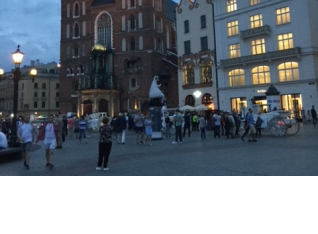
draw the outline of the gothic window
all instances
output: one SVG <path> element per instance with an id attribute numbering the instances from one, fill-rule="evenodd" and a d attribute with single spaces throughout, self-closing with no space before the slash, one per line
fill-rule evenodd
<path id="1" fill-rule="evenodd" d="M 79 36 L 79 25 L 76 21 L 74 24 L 74 31 L 73 29 L 74 35 L 73 36 L 74 38 L 78 38 Z"/>
<path id="2" fill-rule="evenodd" d="M 111 19 L 108 14 L 104 13 L 99 18 L 97 22 L 97 37 L 95 43 L 99 43 L 107 47 L 111 47 Z"/>
<path id="3" fill-rule="evenodd" d="M 77 2 L 74 4 L 73 15 L 75 17 L 79 17 L 79 4 Z"/>
<path id="4" fill-rule="evenodd" d="M 213 99 L 211 95 L 211 94 L 206 93 L 206 94 L 203 95 L 202 100 L 202 104 L 209 104 L 213 103 Z"/>
<path id="5" fill-rule="evenodd" d="M 130 49 L 131 51 L 135 51 L 135 39 L 132 37 L 130 40 Z"/>
<path id="6" fill-rule="evenodd" d="M 193 96 L 192 95 L 188 95 L 185 100 L 185 105 L 194 106 L 195 104 L 195 100 Z"/>
<path id="7" fill-rule="evenodd" d="M 122 40 L 122 52 L 126 52 L 126 40 L 124 37 Z"/>
<path id="8" fill-rule="evenodd" d="M 75 58 L 79 57 L 79 47 L 76 43 L 74 46 L 74 50 L 73 57 Z"/>
<path id="9" fill-rule="evenodd" d="M 135 19 L 134 15 L 131 15 L 130 18 L 129 22 L 130 30 L 135 30 Z"/>
<path id="10" fill-rule="evenodd" d="M 143 50 L 143 37 L 141 36 L 139 36 L 139 50 Z"/>

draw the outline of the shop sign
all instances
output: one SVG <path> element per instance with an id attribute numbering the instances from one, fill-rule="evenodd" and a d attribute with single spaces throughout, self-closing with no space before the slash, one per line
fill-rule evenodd
<path id="1" fill-rule="evenodd" d="M 267 91 L 263 89 L 260 90 L 257 90 L 257 93 L 265 93 Z"/>

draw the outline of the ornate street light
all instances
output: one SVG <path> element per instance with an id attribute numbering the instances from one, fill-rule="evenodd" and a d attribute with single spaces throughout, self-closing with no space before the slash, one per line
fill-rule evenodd
<path id="1" fill-rule="evenodd" d="M 32 77 L 32 82 L 34 83 L 35 76 L 37 75 L 37 70 L 35 69 L 31 69 L 30 74 Z"/>

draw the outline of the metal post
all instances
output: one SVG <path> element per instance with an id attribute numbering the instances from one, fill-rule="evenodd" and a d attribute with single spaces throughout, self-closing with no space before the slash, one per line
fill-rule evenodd
<path id="1" fill-rule="evenodd" d="M 14 88 L 13 105 L 13 117 L 11 127 L 11 133 L 9 142 L 9 146 L 12 147 L 18 147 L 19 145 L 17 142 L 17 119 L 18 115 L 17 111 L 18 107 L 18 86 L 20 79 L 21 72 L 20 71 L 19 67 L 16 67 L 13 73 Z"/>

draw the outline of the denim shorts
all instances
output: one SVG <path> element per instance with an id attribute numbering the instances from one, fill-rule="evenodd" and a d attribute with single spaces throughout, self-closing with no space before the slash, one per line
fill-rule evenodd
<path id="1" fill-rule="evenodd" d="M 20 143 L 22 152 L 29 152 L 32 144 L 32 142 L 28 142 L 24 143 Z"/>

